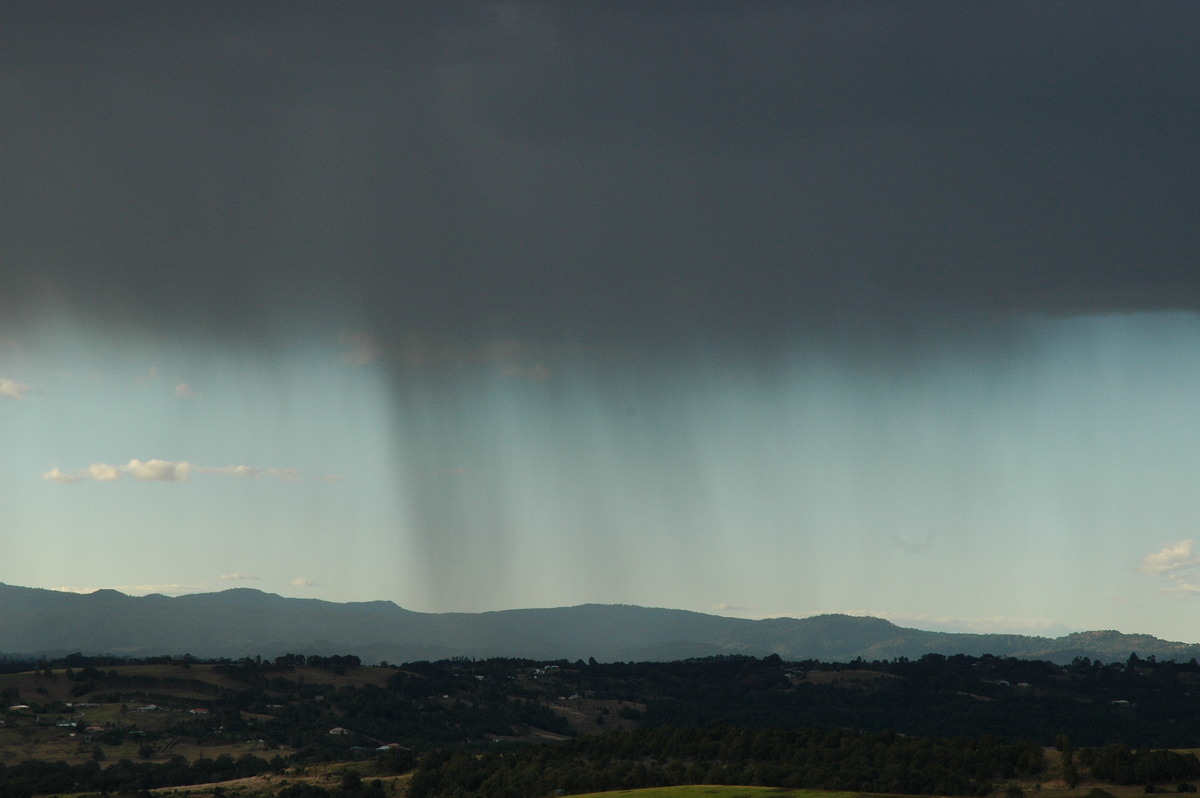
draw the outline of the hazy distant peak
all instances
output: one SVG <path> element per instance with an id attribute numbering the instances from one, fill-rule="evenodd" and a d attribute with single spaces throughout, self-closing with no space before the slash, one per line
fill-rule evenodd
<path id="1" fill-rule="evenodd" d="M 174 597 L 134 597 L 107 588 L 87 595 L 0 585 L 0 653 L 15 654 L 62 651 L 137 656 L 187 652 L 204 657 L 276 656 L 286 652 L 359 655 L 366 662 L 438 659 L 456 656 L 579 659 L 594 657 L 601 661 L 660 661 L 733 654 L 801 660 L 841 661 L 923 657 L 924 653 L 1010 656 L 1069 662 L 1076 657 L 1123 662 L 1133 650 L 1140 656 L 1185 660 L 1200 655 L 1200 647 L 1112 631 L 1080 632 L 1057 639 L 1016 635 L 958 634 L 907 629 L 882 618 L 832 613 L 805 618 L 739 619 L 681 610 L 624 605 L 587 604 L 571 607 L 508 610 L 484 613 L 422 613 L 405 609 L 387 600 L 341 603 L 308 598 L 290 598 L 248 587 Z"/>
<path id="2" fill-rule="evenodd" d="M 177 600 L 188 601 L 232 601 L 245 602 L 249 601 L 264 602 L 273 599 L 283 599 L 278 594 L 268 593 L 255 588 L 237 587 L 212 592 L 188 594 L 177 597 Z"/>
<path id="3" fill-rule="evenodd" d="M 829 613 L 813 616 L 803 619 L 806 623 L 817 624 L 826 623 L 856 626 L 860 628 L 887 628 L 898 629 L 903 628 L 885 619 L 871 616 L 852 615 L 839 613 Z"/>

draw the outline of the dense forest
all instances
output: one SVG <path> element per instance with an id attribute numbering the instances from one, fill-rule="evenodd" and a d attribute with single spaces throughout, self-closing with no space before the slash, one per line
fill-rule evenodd
<path id="1" fill-rule="evenodd" d="M 434 753 L 425 756 L 410 785 L 410 798 L 441 798 L 460 795 L 483 795 L 499 798 L 585 792 L 687 784 L 721 784 L 819 788 L 832 790 L 945 795 L 985 795 L 993 791 L 996 781 L 1033 778 L 1045 772 L 1043 749 L 1031 743 L 1009 744 L 995 738 L 907 738 L 891 733 L 867 734 L 850 731 L 747 729 L 713 725 L 702 729 L 665 727 L 586 738 L 537 749 L 481 755 Z"/>
<path id="2" fill-rule="evenodd" d="M 523 737 L 531 728 L 566 736 L 576 733 L 665 726 L 700 727 L 713 723 L 755 728 L 842 728 L 935 737 L 989 735 L 1050 745 L 1059 734 L 1067 734 L 1078 746 L 1191 747 L 1200 739 L 1200 667 L 1195 660 L 1184 663 L 1130 657 L 1127 662 L 1106 664 L 1081 658 L 1067 665 L 1013 658 L 928 655 L 917 660 L 832 663 L 732 656 L 672 662 L 618 663 L 456 659 L 381 666 L 387 677 L 370 683 L 334 685 L 334 676 L 362 666 L 354 655 L 321 657 L 290 654 L 271 661 L 250 658 L 209 664 L 226 681 L 219 686 L 197 668 L 199 661 L 161 658 L 136 663 L 170 665 L 153 676 L 120 667 L 134 661 L 74 655 L 58 662 L 6 663 L 5 671 L 32 670 L 71 681 L 70 700 L 179 704 L 171 694 L 185 688 L 192 697 L 180 706 L 202 705 L 232 734 L 254 713 L 257 737 L 295 749 L 347 747 L 362 737 L 417 748 L 483 744 L 495 737 Z M 57 706 L 11 689 L 0 690 L 4 707 L 21 700 L 51 713 Z M 331 726 L 346 727 L 358 736 L 332 742 L 326 733 Z M 190 717 L 178 733 L 196 734 L 203 724 Z M 568 719 L 584 715 L 591 721 L 587 729 Z"/>
<path id="3" fill-rule="evenodd" d="M 105 767 L 95 761 L 79 765 L 69 765 L 62 762 L 44 762 L 33 760 L 9 767 L 0 764 L 0 798 L 25 798 L 39 794 L 75 793 L 83 791 L 128 794 L 159 788 L 229 780 L 263 773 L 273 768 L 283 768 L 282 760 L 271 762 L 251 756 L 237 758 L 224 756 L 213 759 L 201 759 L 191 763 L 178 756 L 165 763 L 137 762 L 122 760 Z"/>
<path id="4" fill-rule="evenodd" d="M 575 669 L 580 689 L 607 696 L 642 696 L 647 705 L 640 725 L 695 726 L 715 722 L 754 727 L 846 727 L 869 731 L 892 731 L 925 736 L 969 736 L 988 734 L 1011 739 L 1030 739 L 1047 746 L 1062 732 L 1084 747 L 1121 742 L 1138 747 L 1192 746 L 1200 737 L 1200 667 L 1195 663 L 1159 662 L 1132 657 L 1125 663 L 1104 664 L 1081 658 L 1068 665 L 1011 658 L 928 655 L 919 659 L 834 664 L 815 662 L 790 663 L 734 658 L 663 664 L 607 664 Z"/>
<path id="5" fill-rule="evenodd" d="M 1016 782 L 1032 780 L 1039 783 L 1048 769 L 1044 749 L 1030 742 L 1008 743 L 996 737 L 966 738 L 905 737 L 889 732 L 870 734 L 847 730 L 737 728 L 716 724 L 702 729 L 663 727 L 578 739 L 556 746 L 488 754 L 433 752 L 424 757 L 410 785 L 409 798 L 449 798 L 472 795 L 502 798 L 692 784 L 727 784 L 895 794 L 985 796 L 1007 782 L 1013 795 L 1022 793 Z M 1091 768 L 1092 776 L 1116 784 L 1144 784 L 1151 793 L 1155 784 L 1178 782 L 1178 792 L 1196 791 L 1188 780 L 1200 777 L 1200 762 L 1194 754 L 1159 750 L 1132 750 L 1117 743 L 1099 749 L 1082 749 L 1079 763 Z M 1068 782 L 1076 781 L 1074 755 L 1065 737 L 1059 737 Z"/>
<path id="6" fill-rule="evenodd" d="M 150 756 L 181 739 L 205 745 L 254 738 L 264 749 L 282 751 L 270 761 L 253 756 L 188 762 L 164 752 L 157 761 L 74 764 L 39 762 L 0 765 L 0 798 L 67 791 L 133 791 L 235 777 L 308 762 L 370 760 L 392 773 L 418 766 L 411 785 L 414 798 L 466 795 L 519 795 L 703 782 L 928 794 L 982 794 L 1011 779 L 1036 779 L 1046 769 L 1041 747 L 1055 745 L 1067 756 L 1066 780 L 1077 780 L 1080 769 L 1109 784 L 1186 784 L 1200 777 L 1197 758 L 1160 749 L 1192 747 L 1200 736 L 1200 665 L 1137 658 L 1107 664 L 1080 658 L 1067 665 L 1011 658 L 930 655 L 914 660 L 835 663 L 727 656 L 672 662 L 619 663 L 457 659 L 364 667 L 356 656 L 288 656 L 206 662 L 187 657 L 132 660 L 75 654 L 58 661 L 4 662 L 0 671 L 34 694 L 9 686 L 0 691 L 5 708 L 21 699 L 34 717 L 68 716 L 78 706 L 103 707 L 153 701 L 165 712 L 154 728 L 139 726 L 133 712 L 88 733 L 89 746 L 139 745 Z M 333 791 L 343 796 L 362 794 L 370 785 L 354 784 Z M 20 725 L 29 714 L 7 711 L 5 723 Z"/>
<path id="7" fill-rule="evenodd" d="M 559 663 L 548 668 L 523 660 L 415 662 L 397 668 L 385 687 L 343 687 L 327 695 L 327 708 L 293 702 L 264 733 L 296 745 L 306 741 L 295 732 L 309 720 L 335 721 L 364 734 L 417 747 L 484 741 L 496 736 L 518 735 L 528 726 L 570 735 L 573 729 L 556 709 L 568 706 L 594 709 L 598 729 L 703 726 L 716 722 L 747 728 L 842 728 L 938 737 L 990 735 L 1050 745 L 1059 734 L 1067 734 L 1077 745 L 1094 747 L 1116 742 L 1141 748 L 1192 746 L 1200 737 L 1200 668 L 1196 664 L 1131 660 L 1109 665 L 1080 659 L 1069 665 L 1006 658 L 929 655 L 914 661 L 834 663 L 786 663 L 777 658 L 721 657 L 670 663 Z M 246 665 L 238 666 L 249 687 L 268 687 L 277 677 Z M 257 693 L 251 688 L 239 697 L 245 707 L 254 707 Z"/>

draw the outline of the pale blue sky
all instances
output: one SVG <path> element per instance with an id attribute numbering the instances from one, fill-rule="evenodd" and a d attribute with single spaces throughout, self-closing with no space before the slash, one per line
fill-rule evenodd
<path id="1" fill-rule="evenodd" d="M 981 353 L 931 343 L 902 368 L 864 370 L 810 346 L 773 368 L 684 357 L 670 374 L 643 365 L 599 371 L 582 356 L 565 357 L 530 377 L 464 354 L 453 379 L 431 379 L 436 363 L 408 364 L 404 398 L 381 373 L 386 351 L 364 356 L 334 332 L 263 354 L 181 346 L 160 340 L 99 340 L 64 322 L 4 341 L 0 369 L 8 395 L 0 401 L 0 487 L 6 499 L 0 581 L 29 586 L 175 594 L 240 586 L 338 601 L 385 599 L 422 611 L 483 610 L 596 602 L 667 606 L 753 617 L 841 612 L 870 613 L 920 627 L 1045 632 L 1113 627 L 1191 641 L 1200 558 L 1189 550 L 1200 520 L 1200 362 L 1200 318 L 1187 312 L 1007 321 L 1003 344 Z M 133 460 L 191 464 L 186 481 L 165 463 L 139 471 Z"/>

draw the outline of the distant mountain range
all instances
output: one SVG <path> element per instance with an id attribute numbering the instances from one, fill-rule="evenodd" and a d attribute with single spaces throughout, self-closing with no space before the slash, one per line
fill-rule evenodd
<path id="1" fill-rule="evenodd" d="M 926 653 L 1011 656 L 1067 663 L 1077 656 L 1108 661 L 1127 659 L 1130 654 L 1185 661 L 1200 656 L 1200 645 L 1169 642 L 1150 636 L 1106 631 L 1080 632 L 1056 638 L 998 634 L 956 634 L 903 628 L 883 619 L 842 615 L 746 620 L 679 610 L 592 604 L 562 608 L 436 614 L 412 612 L 387 601 L 346 603 L 290 598 L 245 588 L 175 597 L 156 595 L 132 597 L 110 589 L 78 594 L 0 584 L 0 655 L 58 655 L 74 652 L 123 656 L 183 655 L 238 658 L 257 655 L 272 658 L 284 653 L 356 654 L 366 663 L 445 659 L 453 656 L 616 661 L 666 661 L 725 654 L 779 655 L 786 660 L 846 661 L 920 657 Z"/>

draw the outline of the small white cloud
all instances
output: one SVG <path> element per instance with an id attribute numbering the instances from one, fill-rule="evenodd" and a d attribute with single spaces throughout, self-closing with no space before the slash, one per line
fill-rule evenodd
<path id="1" fill-rule="evenodd" d="M 710 610 L 717 612 L 750 612 L 755 608 L 748 606 L 741 606 L 729 603 L 723 602 L 711 606 Z"/>
<path id="2" fill-rule="evenodd" d="M 199 395 L 187 382 L 176 384 L 174 392 L 177 397 L 184 398 L 194 398 Z"/>
<path id="3" fill-rule="evenodd" d="M 1157 551 L 1143 557 L 1137 569 L 1138 572 L 1160 579 L 1166 584 L 1158 592 L 1172 597 L 1191 599 L 1200 598 L 1200 584 L 1196 580 L 1195 569 L 1200 569 L 1200 554 L 1196 554 L 1196 545 L 1194 539 L 1184 539 L 1165 545 Z"/>
<path id="4" fill-rule="evenodd" d="M 93 479 L 97 481 L 113 481 L 118 480 L 121 476 L 121 470 L 117 467 L 106 464 L 94 464 L 87 469 L 86 473 Z"/>
<path id="5" fill-rule="evenodd" d="M 43 480 L 51 481 L 60 484 L 70 484 L 80 481 L 83 477 L 66 473 L 56 467 L 42 474 Z"/>
<path id="6" fill-rule="evenodd" d="M 238 572 L 220 575 L 220 580 L 225 581 L 258 581 L 260 577 L 252 575 L 243 574 Z"/>
<path id="7" fill-rule="evenodd" d="M 65 472 L 56 467 L 42 474 L 43 479 L 61 484 L 68 484 L 86 479 L 102 482 L 114 482 L 127 475 L 138 481 L 153 481 L 181 483 L 190 481 L 191 474 L 206 474 L 247 478 L 255 478 L 264 473 L 286 482 L 302 482 L 302 474 L 298 469 L 288 468 L 262 469 L 245 465 L 233 465 L 216 467 L 194 465 L 187 461 L 171 461 L 159 459 L 141 460 L 134 458 L 124 465 L 115 465 L 104 463 L 96 463 L 83 470 L 72 472 Z"/>
<path id="8" fill-rule="evenodd" d="M 1200 567 L 1200 556 L 1194 553 L 1194 541 L 1190 539 L 1185 539 L 1164 546 L 1159 551 L 1146 555 L 1142 560 L 1137 570 L 1141 573 L 1149 575 L 1172 579 L 1181 571 Z"/>
<path id="9" fill-rule="evenodd" d="M 291 580 L 290 585 L 294 587 L 309 587 L 317 585 L 316 581 L 306 578 L 299 577 Z"/>
<path id="10" fill-rule="evenodd" d="M 30 389 L 28 385 L 16 381 L 8 378 L 0 378 L 0 398 L 23 399 Z"/>
<path id="11" fill-rule="evenodd" d="M 134 458 L 122 470 L 138 481 L 148 481 L 185 482 L 190 478 L 191 466 L 187 461 L 176 462 L 157 459 L 143 461 Z"/>

